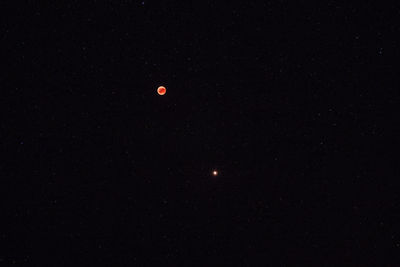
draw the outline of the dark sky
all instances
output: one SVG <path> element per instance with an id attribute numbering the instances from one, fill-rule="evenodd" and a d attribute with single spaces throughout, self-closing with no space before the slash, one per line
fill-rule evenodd
<path id="1" fill-rule="evenodd" d="M 58 1 L 0 4 L 0 57 L 3 70 L 0 74 L 0 127 L 2 160 L 0 164 L 1 218 L 0 243 L 7 248 L 0 251 L 0 262 L 17 266 L 215 266 L 257 266 L 295 264 L 362 265 L 397 261 L 392 255 L 400 255 L 400 199 L 397 125 L 399 97 L 399 6 L 386 6 L 369 0 L 355 5 L 345 1 L 327 1 L 303 3 L 296 1 L 233 1 L 225 4 L 217 1 L 126 1 Z M 168 89 L 166 95 L 159 96 L 156 90 L 162 84 Z M 217 170 L 220 175 L 213 177 L 212 170 Z"/>

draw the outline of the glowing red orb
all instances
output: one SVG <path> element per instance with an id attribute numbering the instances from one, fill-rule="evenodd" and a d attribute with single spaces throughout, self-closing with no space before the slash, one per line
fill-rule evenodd
<path id="1" fill-rule="evenodd" d="M 163 86 L 159 86 L 157 90 L 158 94 L 161 95 L 165 95 L 166 93 L 166 88 Z"/>

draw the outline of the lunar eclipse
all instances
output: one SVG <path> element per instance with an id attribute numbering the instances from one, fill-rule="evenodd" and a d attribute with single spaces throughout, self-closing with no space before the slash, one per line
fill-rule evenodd
<path id="1" fill-rule="evenodd" d="M 157 93 L 160 95 L 165 95 L 166 93 L 166 88 L 163 86 L 159 86 L 157 90 Z"/>

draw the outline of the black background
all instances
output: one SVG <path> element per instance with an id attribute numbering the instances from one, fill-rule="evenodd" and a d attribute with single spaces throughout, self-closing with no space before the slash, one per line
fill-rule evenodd
<path id="1" fill-rule="evenodd" d="M 0 4 L 2 15 L 0 22 L 1 64 L 4 68 L 0 74 L 1 138 L 1 219 L 3 223 L 0 239 L 6 248 L 0 252 L 0 263 L 22 266 L 95 266 L 180 265 L 231 266 L 327 263 L 345 263 L 352 265 L 393 261 L 400 250 L 398 166 L 397 133 L 399 93 L 397 84 L 399 49 L 399 6 L 386 6 L 368 1 L 357 4 L 340 1 L 298 3 L 283 0 L 262 2 L 172 1 L 82 1 Z M 167 88 L 166 96 L 157 95 L 156 90 L 161 84 Z M 211 175 L 214 169 L 219 171 L 217 178 Z"/>

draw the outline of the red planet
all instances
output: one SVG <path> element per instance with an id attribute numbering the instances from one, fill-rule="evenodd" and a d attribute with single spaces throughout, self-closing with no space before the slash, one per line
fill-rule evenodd
<path id="1" fill-rule="evenodd" d="M 166 88 L 163 86 L 159 86 L 157 90 L 158 94 L 160 95 L 164 95 L 166 92 Z"/>

